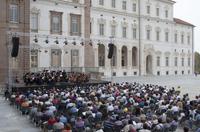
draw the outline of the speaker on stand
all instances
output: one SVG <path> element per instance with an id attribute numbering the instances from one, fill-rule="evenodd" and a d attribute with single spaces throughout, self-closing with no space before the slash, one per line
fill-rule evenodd
<path id="1" fill-rule="evenodd" d="M 12 43 L 13 47 L 12 45 L 11 57 L 17 57 L 18 56 L 19 48 L 19 37 L 12 37 Z"/>
<path id="2" fill-rule="evenodd" d="M 108 59 L 111 59 L 113 55 L 114 45 L 113 43 L 109 43 L 108 45 L 109 49 L 108 54 Z"/>

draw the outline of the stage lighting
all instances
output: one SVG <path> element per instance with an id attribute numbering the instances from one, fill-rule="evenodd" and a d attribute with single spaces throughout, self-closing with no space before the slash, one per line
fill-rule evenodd
<path id="1" fill-rule="evenodd" d="M 83 38 L 80 43 L 82 46 L 84 45 Z"/>
<path id="2" fill-rule="evenodd" d="M 67 38 L 65 38 L 64 44 L 67 45 L 68 43 Z"/>
<path id="3" fill-rule="evenodd" d="M 76 45 L 76 42 L 74 37 L 72 44 L 75 45 Z"/>
<path id="4" fill-rule="evenodd" d="M 49 43 L 48 36 L 47 36 L 45 41 L 47 45 Z"/>
<path id="5" fill-rule="evenodd" d="M 38 43 L 38 40 L 36 34 L 35 37 L 33 41 L 36 43 Z"/>
<path id="6" fill-rule="evenodd" d="M 54 42 L 57 44 L 59 44 L 58 37 L 56 37 L 56 40 Z"/>
<path id="7" fill-rule="evenodd" d="M 89 45 L 92 46 L 92 40 L 90 40 Z"/>

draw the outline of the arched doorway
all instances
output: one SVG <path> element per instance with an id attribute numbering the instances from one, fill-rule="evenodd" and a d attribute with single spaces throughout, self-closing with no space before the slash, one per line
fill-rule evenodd
<path id="1" fill-rule="evenodd" d="M 105 65 L 105 46 L 102 44 L 100 44 L 98 48 L 98 63 L 100 67 L 104 67 Z"/>
<path id="2" fill-rule="evenodd" d="M 146 73 L 147 75 L 152 74 L 152 56 L 150 55 L 149 54 L 146 58 Z"/>
<path id="3" fill-rule="evenodd" d="M 111 61 L 112 59 L 112 66 L 117 66 L 117 49 L 115 45 L 113 47 L 113 55 Z"/>
<path id="4" fill-rule="evenodd" d="M 134 47 L 132 49 L 132 66 L 137 66 L 137 49 L 138 48 Z"/>
<path id="5" fill-rule="evenodd" d="M 122 51 L 122 56 L 121 63 L 122 67 L 126 67 L 128 63 L 127 62 L 127 48 L 128 47 L 124 46 L 123 45 L 122 49 L 121 53 Z"/>

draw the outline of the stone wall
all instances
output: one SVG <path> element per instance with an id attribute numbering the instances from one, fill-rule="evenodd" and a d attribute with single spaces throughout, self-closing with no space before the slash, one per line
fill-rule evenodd
<path id="1" fill-rule="evenodd" d="M 23 32 L 28 33 L 30 28 L 30 20 L 29 22 L 30 14 L 30 4 L 29 0 L 2 0 L 0 6 L 0 41 L 0 57 L 0 85 L 2 85 L 2 86 L 9 82 L 9 77 L 11 81 L 12 79 L 11 75 L 13 77 L 19 73 L 23 73 L 29 70 L 29 43 L 29 37 L 19 35 L 20 39 L 19 53 L 17 57 L 15 59 L 11 58 L 11 54 L 10 52 L 12 49 L 12 35 L 8 35 L 7 31 L 16 32 Z M 13 2 L 19 5 L 19 19 L 18 23 L 10 23 L 9 20 L 9 5 L 12 1 Z M 10 70 L 10 75 L 9 73 Z"/>

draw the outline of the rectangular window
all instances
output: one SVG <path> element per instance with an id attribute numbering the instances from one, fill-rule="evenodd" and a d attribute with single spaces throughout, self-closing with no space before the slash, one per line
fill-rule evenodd
<path id="1" fill-rule="evenodd" d="M 60 67 L 61 65 L 61 50 L 59 49 L 51 49 L 51 66 L 54 67 Z"/>
<path id="2" fill-rule="evenodd" d="M 127 5 L 126 1 L 122 1 L 122 9 L 125 10 L 126 10 L 126 3 Z"/>
<path id="3" fill-rule="evenodd" d="M 135 28 L 133 28 L 133 39 L 136 39 L 137 37 L 137 29 Z"/>
<path id="4" fill-rule="evenodd" d="M 75 49 L 72 49 L 71 52 L 71 66 L 74 67 L 79 67 L 79 50 Z"/>
<path id="5" fill-rule="evenodd" d="M 35 68 L 38 67 L 38 50 L 31 50 L 31 58 L 30 58 L 31 60 L 30 65 L 31 63 L 31 68 Z"/>
<path id="6" fill-rule="evenodd" d="M 112 37 L 116 37 L 116 27 L 117 26 L 113 25 L 111 27 L 111 35 Z"/>
<path id="7" fill-rule="evenodd" d="M 177 33 L 175 33 L 174 38 L 174 42 L 177 43 L 177 39 L 178 37 Z"/>
<path id="8" fill-rule="evenodd" d="M 188 34 L 187 39 L 187 43 L 190 44 L 190 36 Z"/>
<path id="9" fill-rule="evenodd" d="M 112 8 L 115 8 L 116 6 L 116 0 L 111 0 L 111 4 Z"/>
<path id="10" fill-rule="evenodd" d="M 182 58 L 182 63 L 181 61 L 183 67 L 184 65 L 184 58 Z"/>
<path id="11" fill-rule="evenodd" d="M 168 42 L 169 40 L 169 33 L 167 32 L 165 32 L 165 41 Z"/>
<path id="12" fill-rule="evenodd" d="M 157 60 L 157 65 L 159 68 L 160 64 L 160 57 L 158 55 Z"/>
<path id="13" fill-rule="evenodd" d="M 59 12 L 50 11 L 51 15 L 51 29 L 50 30 L 52 34 L 61 34 L 62 32 L 62 14 L 63 13 Z"/>
<path id="14" fill-rule="evenodd" d="M 79 15 L 70 14 L 71 20 L 71 25 L 70 28 L 72 37 L 73 36 L 80 36 L 81 34 L 81 16 Z"/>
<path id="15" fill-rule="evenodd" d="M 137 8 L 137 7 L 136 3 L 133 3 L 132 8 L 133 12 L 136 12 Z"/>
<path id="16" fill-rule="evenodd" d="M 99 24 L 99 32 L 100 36 L 104 36 L 104 24 Z"/>
<path id="17" fill-rule="evenodd" d="M 165 10 L 165 17 L 168 18 L 168 10 Z"/>
<path id="18" fill-rule="evenodd" d="M 156 8 L 156 16 L 159 16 L 159 8 Z"/>
<path id="19" fill-rule="evenodd" d="M 184 44 L 184 35 L 182 33 L 181 38 L 181 43 Z"/>
<path id="20" fill-rule="evenodd" d="M 99 5 L 103 5 L 102 6 L 104 5 L 104 0 L 99 0 Z"/>
<path id="21" fill-rule="evenodd" d="M 148 30 L 147 29 L 146 34 L 147 40 L 150 40 L 150 32 L 152 31 Z"/>
<path id="22" fill-rule="evenodd" d="M 160 39 L 160 31 L 156 31 L 156 40 L 159 41 Z"/>
<path id="23" fill-rule="evenodd" d="M 150 6 L 149 4 L 146 8 L 147 12 L 147 14 L 150 14 Z"/>
<path id="24" fill-rule="evenodd" d="M 125 38 L 127 37 L 127 28 L 125 27 L 122 28 L 123 31 L 122 34 L 123 32 L 122 37 Z"/>
<path id="25" fill-rule="evenodd" d="M 178 57 L 175 57 L 174 60 L 174 66 L 177 67 L 178 65 Z"/>
<path id="26" fill-rule="evenodd" d="M 169 65 L 169 57 L 166 57 L 166 67 L 170 66 Z"/>
<path id="27" fill-rule="evenodd" d="M 31 16 L 31 31 L 34 32 L 38 32 L 38 14 L 36 13 L 32 13 Z"/>
<path id="28" fill-rule="evenodd" d="M 18 23 L 19 21 L 19 9 L 17 8 L 19 8 L 17 4 L 10 4 L 9 9 L 10 13 L 9 11 L 10 16 L 9 14 L 9 19 L 11 23 Z"/>

